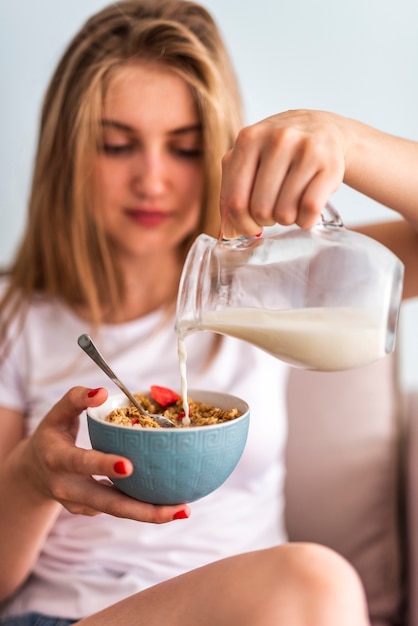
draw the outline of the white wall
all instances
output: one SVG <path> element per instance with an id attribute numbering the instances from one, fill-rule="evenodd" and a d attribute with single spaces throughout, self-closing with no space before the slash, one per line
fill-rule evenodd
<path id="1" fill-rule="evenodd" d="M 359 119 L 393 133 L 418 140 L 418 2 L 414 0 L 266 0 L 203 0 L 204 4 L 212 11 L 226 38 L 241 81 L 248 122 L 253 122 L 280 110 L 295 108 L 314 108 L 330 110 Z M 42 95 L 56 61 L 68 40 L 88 15 L 108 3 L 101 0 L 0 0 L 0 134 L 2 149 L 0 156 L 0 264 L 9 260 L 22 228 L 36 134 L 37 119 Z M 402 380 L 405 388 L 418 388 L 418 302 L 414 301 L 402 307 L 399 339 L 402 357 Z M 332 199 L 347 225 L 396 216 L 376 203 L 342 186 Z"/>

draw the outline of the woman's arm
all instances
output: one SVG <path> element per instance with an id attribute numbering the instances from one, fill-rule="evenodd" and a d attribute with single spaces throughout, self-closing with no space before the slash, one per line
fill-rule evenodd
<path id="1" fill-rule="evenodd" d="M 44 540 L 60 509 L 59 504 L 41 496 L 24 476 L 21 468 L 27 442 L 22 438 L 23 428 L 23 415 L 1 407 L 0 412 L 1 433 L 0 454 L 2 459 L 0 477 L 0 496 L 2 503 L 2 512 L 0 518 L 0 535 L 8 540 L 0 542 L 0 557 L 2 564 L 0 571 L 0 600 L 3 600 L 11 594 L 26 577 L 38 555 Z"/>
<path id="2" fill-rule="evenodd" d="M 357 229 L 380 241 L 400 257 L 406 267 L 404 297 L 418 296 L 418 159 L 418 143 L 387 134 L 354 120 L 326 112 L 300 110 L 277 114 L 242 130 L 238 135 L 235 145 L 224 157 L 221 196 L 221 207 L 224 235 L 255 235 L 263 227 L 277 222 L 286 225 L 295 223 L 304 228 L 313 226 L 318 220 L 325 203 L 343 182 L 362 193 L 398 212 L 406 220 L 364 227 Z"/>
<path id="3" fill-rule="evenodd" d="M 404 263 L 405 267 L 403 294 L 403 298 L 405 299 L 418 297 L 418 230 L 411 223 L 404 220 L 399 220 L 382 223 L 366 225 L 355 229 L 355 230 L 375 239 L 387 247 Z"/>
<path id="4" fill-rule="evenodd" d="M 342 126 L 345 138 L 346 149 L 344 182 L 351 187 L 372 198 L 382 204 L 398 212 L 418 229 L 418 142 L 411 141 L 388 134 L 356 121 L 338 117 L 337 122 Z"/>
<path id="5" fill-rule="evenodd" d="M 16 412 L 0 408 L 1 433 L 0 448 L 2 458 L 0 477 L 0 500 L 2 504 L 2 513 L 0 517 L 0 536 L 8 539 L 0 542 L 0 602 L 12 594 L 25 579 L 30 572 L 48 533 L 62 507 L 76 514 L 95 515 L 104 512 L 115 516 L 154 523 L 170 522 L 179 510 L 190 512 L 186 505 L 160 507 L 136 501 L 124 495 L 109 483 L 96 481 L 92 476 L 99 475 L 120 478 L 119 463 L 123 464 L 123 475 L 128 476 L 133 470 L 131 462 L 121 456 L 76 448 L 75 443 L 80 413 L 90 406 L 97 406 L 103 403 L 107 397 L 106 389 L 101 389 L 90 398 L 86 388 L 76 387 L 69 391 L 51 410 L 30 437 L 22 438 L 23 417 Z"/>

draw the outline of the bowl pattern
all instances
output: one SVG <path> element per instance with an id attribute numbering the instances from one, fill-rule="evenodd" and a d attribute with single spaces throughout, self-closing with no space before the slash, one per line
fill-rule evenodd
<path id="1" fill-rule="evenodd" d="M 186 429 L 140 429 L 110 424 L 101 419 L 95 419 L 89 414 L 94 412 L 89 409 L 87 416 L 90 437 L 93 448 L 108 453 L 122 454 L 131 460 L 134 466 L 134 470 L 131 476 L 123 478 L 111 478 L 115 485 L 126 494 L 137 499 L 155 504 L 175 504 L 194 501 L 203 497 L 219 487 L 229 476 L 237 465 L 246 444 L 250 417 L 247 405 L 239 400 L 244 414 L 235 420 L 217 425 L 197 427 Z M 193 397 L 198 400 L 198 396 L 194 392 Z"/>

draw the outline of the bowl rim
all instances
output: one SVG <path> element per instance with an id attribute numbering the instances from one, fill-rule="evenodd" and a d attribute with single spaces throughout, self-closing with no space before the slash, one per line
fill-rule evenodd
<path id="1" fill-rule="evenodd" d="M 213 394 L 221 396 L 227 396 L 234 401 L 236 400 L 237 408 L 242 411 L 242 415 L 232 420 L 229 420 L 221 423 L 181 428 L 135 428 L 131 426 L 122 424 L 117 424 L 110 422 L 106 422 L 104 418 L 94 414 L 98 412 L 111 400 L 115 402 L 119 399 L 124 402 L 119 405 L 121 409 L 130 406 L 129 399 L 122 393 L 114 394 L 110 394 L 105 402 L 98 406 L 94 407 L 89 407 L 85 410 L 88 419 L 107 428 L 116 428 L 139 433 L 143 432 L 152 433 L 160 435 L 164 432 L 173 434 L 177 433 L 194 432 L 211 430 L 222 427 L 223 428 L 241 421 L 249 417 L 250 408 L 247 402 L 238 396 L 226 392 L 197 389 L 188 389 L 188 396 L 193 398 L 195 394 Z M 114 408 L 118 408 L 117 403 L 111 408 L 109 408 L 108 413 Z M 148 391 L 144 392 L 140 391 L 134 393 L 148 393 Z"/>

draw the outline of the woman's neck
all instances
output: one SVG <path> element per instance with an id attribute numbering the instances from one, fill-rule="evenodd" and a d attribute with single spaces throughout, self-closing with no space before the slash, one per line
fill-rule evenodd
<path id="1" fill-rule="evenodd" d="M 122 261 L 121 268 L 124 275 L 125 287 L 125 296 L 117 311 L 113 310 L 106 315 L 104 321 L 108 323 L 120 323 L 144 316 L 158 309 L 175 302 L 181 271 L 181 265 L 178 260 L 173 258 L 169 260 L 162 254 L 159 259 L 150 259 L 146 257 L 140 260 L 133 260 Z"/>

